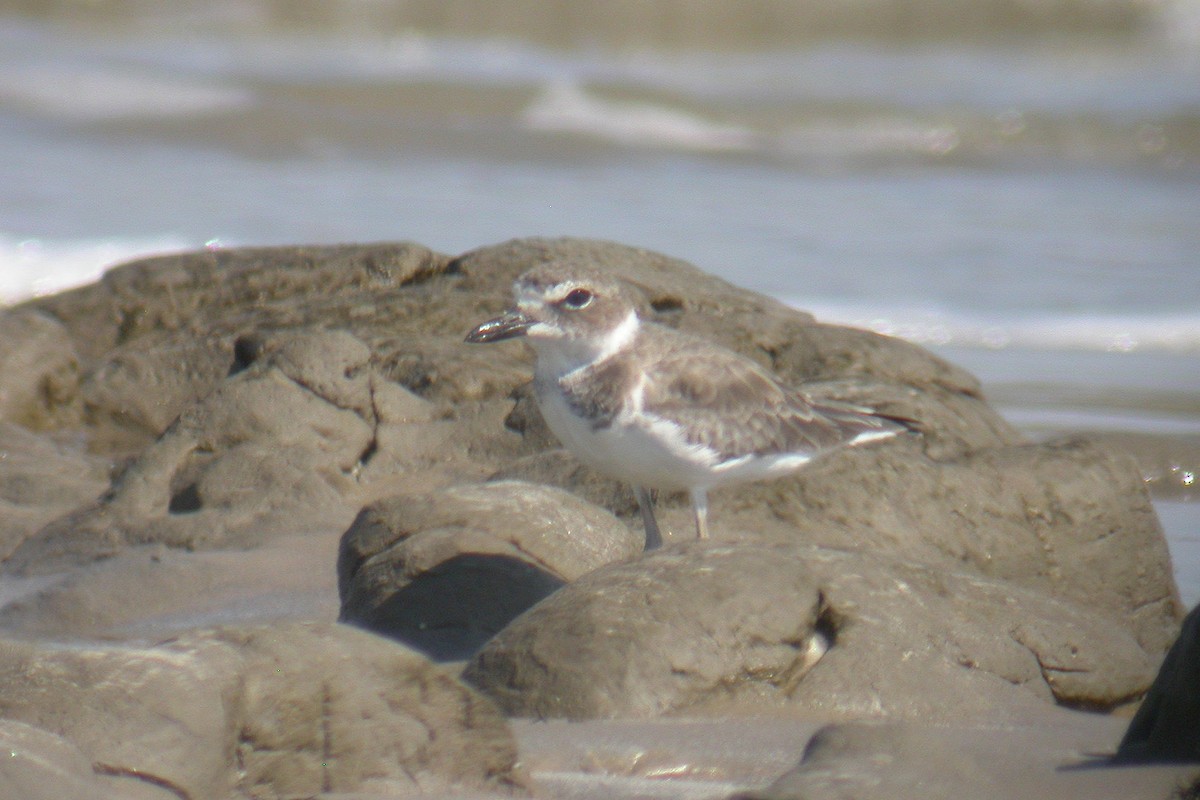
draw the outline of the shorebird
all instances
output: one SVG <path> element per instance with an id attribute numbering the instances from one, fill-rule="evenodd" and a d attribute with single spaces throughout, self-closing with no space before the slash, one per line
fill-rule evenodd
<path id="1" fill-rule="evenodd" d="M 634 486 L 645 530 L 647 551 L 662 544 L 650 490 L 685 490 L 690 494 L 697 538 L 707 538 L 707 492 L 716 487 L 776 477 L 795 471 L 826 451 L 887 438 L 910 429 L 909 421 L 853 405 L 814 400 L 800 390 L 791 388 L 757 362 L 709 341 L 640 318 L 626 286 L 603 273 L 573 263 L 553 262 L 525 271 L 513 285 L 515 307 L 473 329 L 465 338 L 468 343 L 492 343 L 523 335 L 535 350 L 534 388 L 539 408 L 552 433 L 584 464 Z"/>

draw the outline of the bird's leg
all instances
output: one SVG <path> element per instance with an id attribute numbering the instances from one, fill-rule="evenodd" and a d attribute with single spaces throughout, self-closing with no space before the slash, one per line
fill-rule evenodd
<path id="1" fill-rule="evenodd" d="M 645 541 L 644 550 L 648 551 L 659 548 L 663 543 L 653 510 L 653 499 L 649 490 L 643 487 L 634 487 L 645 531 Z"/>
<path id="2" fill-rule="evenodd" d="M 691 489 L 691 500 L 695 517 L 697 538 L 702 539 L 708 539 L 707 512 L 707 494 L 705 489 L 701 488 Z"/>

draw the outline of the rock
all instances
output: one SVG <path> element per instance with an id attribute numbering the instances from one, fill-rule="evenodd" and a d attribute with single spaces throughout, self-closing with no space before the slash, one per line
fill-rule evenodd
<path id="1" fill-rule="evenodd" d="M 734 502 L 765 503 L 793 538 L 829 547 L 886 553 L 899 558 L 971 570 L 1115 615 L 1150 652 L 1162 652 L 1174 636 L 1179 603 L 1164 535 L 1135 467 L 1129 460 L 1087 440 L 1078 439 L 992 448 L 947 461 L 927 458 L 912 441 L 833 455 L 813 463 L 791 480 L 757 486 Z"/>
<path id="2" fill-rule="evenodd" d="M 109 270 L 98 283 L 26 302 L 20 307 L 38 310 L 60 321 L 66 328 L 86 371 L 102 361 L 117 347 L 147 337 L 156 338 L 168 333 L 180 344 L 201 333 L 223 340 L 268 331 L 293 330 L 321 320 L 321 329 L 355 330 L 362 321 L 403 319 L 410 307 L 419 307 L 421 300 L 392 296 L 392 289 L 416 285 L 445 269 L 449 259 L 412 243 L 397 244 L 213 249 L 144 258 Z M 137 392 L 137 386 L 129 383 L 129 392 Z"/>
<path id="3" fill-rule="evenodd" d="M 1069 717 L 1040 714 L 1017 726 L 937 726 L 908 722 L 858 722 L 835 724 L 818 731 L 807 746 L 800 764 L 765 790 L 737 794 L 732 800 L 835 800 L 850 797 L 860 800 L 957 800 L 968 797 L 1020 800 L 1032 797 L 1087 798 L 1094 800 L 1123 800 L 1134 797 L 1167 798 L 1177 788 L 1185 773 L 1177 768 L 1133 769 L 1098 768 L 1102 764 L 1089 755 L 1107 744 L 1084 716 Z"/>
<path id="4" fill-rule="evenodd" d="M 516 749 L 505 723 L 489 703 L 427 660 L 402 647 L 344 626 L 325 624 L 289 625 L 201 630 L 146 649 L 90 646 L 54 647 L 8 642 L 0 649 L 0 672 L 7 688 L 0 702 L 0 715 L 64 736 L 103 774 L 143 781 L 183 797 L 229 797 L 280 798 L 340 792 L 437 793 L 453 788 L 502 790 L 513 785 Z"/>
<path id="5" fill-rule="evenodd" d="M 80 390 L 88 426 L 93 432 L 92 448 L 106 452 L 138 453 L 160 436 L 179 415 L 214 389 L 230 371 L 233 356 L 231 342 L 202 335 L 181 340 L 178 335 L 164 334 L 146 336 L 115 348 L 83 380 Z"/>
<path id="6" fill-rule="evenodd" d="M 251 796 L 288 797 L 309 795 L 319 791 L 442 794 L 454 787 L 501 790 L 515 783 L 516 748 L 507 726 L 491 704 L 417 654 L 346 626 L 315 625 L 302 627 L 263 628 L 217 634 L 220 641 L 235 645 L 243 655 L 243 718 L 238 729 L 236 763 L 240 766 L 238 788 Z"/>
<path id="7" fill-rule="evenodd" d="M 81 751 L 62 738 L 46 731 L 14 720 L 0 720 L 0 751 L 6 755 L 0 762 L 0 797 L 28 800 L 116 800 L 130 795 L 118 795 L 93 769 L 92 763 Z"/>
<path id="8" fill-rule="evenodd" d="M 661 715 L 786 706 L 821 717 L 1000 718 L 1039 707 L 1047 700 L 1086 709 L 1111 707 L 1138 695 L 1150 684 L 1152 656 L 1113 618 L 992 579 L 869 555 L 814 548 L 682 545 L 631 563 L 604 567 L 561 589 L 512 622 L 474 656 L 463 675 L 515 716 L 583 718 Z"/>
<path id="9" fill-rule="evenodd" d="M 51 316 L 28 307 L 0 313 L 0 421 L 20 424 L 35 429 L 47 429 L 78 423 L 80 410 L 78 394 L 79 366 L 74 348 L 65 327 Z"/>
<path id="10" fill-rule="evenodd" d="M 97 506 L 68 516 L 48 526 L 12 554 L 9 567 L 19 571 L 39 570 L 112 554 L 129 545 L 156 543 L 191 549 L 255 543 L 270 532 L 296 533 L 298 518 L 310 525 L 337 527 L 350 519 L 355 502 L 345 497 L 354 486 L 353 474 L 372 448 L 376 420 L 371 403 L 371 377 L 366 366 L 370 351 L 347 333 L 306 333 L 284 338 L 262 360 L 222 382 L 214 392 L 190 407 L 118 478 L 110 494 Z"/>
<path id="11" fill-rule="evenodd" d="M 236 654 L 228 649 L 204 659 L 166 648 L 143 650 L 115 647 L 48 647 L 9 641 L 0 646 L 0 679 L 7 688 L 0 700 L 0 716 L 30 724 L 63 737 L 81 750 L 87 759 L 111 773 L 140 774 L 159 785 L 178 788 L 184 797 L 226 797 L 233 787 L 230 770 L 234 729 L 225 709 L 237 694 Z"/>
<path id="12" fill-rule="evenodd" d="M 641 550 L 636 534 L 606 511 L 558 489 L 511 481 L 452 487 L 435 492 L 394 496 L 365 507 L 343 537 L 338 558 L 339 590 L 343 605 L 339 619 L 400 640 L 442 660 L 464 659 L 520 613 L 563 585 L 605 564 L 634 557 Z"/>
<path id="13" fill-rule="evenodd" d="M 35 433 L 17 424 L 0 422 L 0 559 L 7 557 L 27 538 L 52 520 L 82 505 L 92 502 L 104 492 L 109 482 L 109 466 L 106 460 L 90 456 L 84 452 L 81 444 L 62 437 Z"/>
<path id="14" fill-rule="evenodd" d="M 1114 759 L 1116 763 L 1200 762 L 1200 605 L 1191 611 L 1184 620 L 1179 637 L 1170 649 L 1152 685 L 1126 731 Z"/>

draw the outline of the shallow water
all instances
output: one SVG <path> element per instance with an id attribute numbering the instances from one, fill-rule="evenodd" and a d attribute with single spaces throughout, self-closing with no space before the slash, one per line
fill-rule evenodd
<path id="1" fill-rule="evenodd" d="M 452 253 L 517 236 L 565 234 L 606 238 L 659 250 L 834 321 L 853 323 L 929 345 L 979 375 L 998 408 L 1036 436 L 1087 429 L 1157 435 L 1188 442 L 1200 426 L 1200 1 L 994 4 L 874 3 L 872 13 L 848 14 L 842 4 L 775 4 L 746 0 L 703 7 L 678 2 L 593 4 L 440 4 L 126 2 L 88 6 L 50 1 L 0 7 L 0 302 L 94 278 L 107 264 L 142 253 L 202 246 L 409 239 Z M 1186 598 L 1200 599 L 1200 554 L 1189 543 L 1200 527 L 1200 506 L 1182 502 L 1179 488 L 1160 504 Z"/>

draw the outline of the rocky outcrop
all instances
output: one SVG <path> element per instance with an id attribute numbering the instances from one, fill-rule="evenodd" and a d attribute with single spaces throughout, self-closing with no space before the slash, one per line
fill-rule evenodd
<path id="1" fill-rule="evenodd" d="M 776 708 L 836 715 L 938 716 L 1040 704 L 1106 709 L 1146 689 L 1155 663 L 1176 635 L 1179 608 L 1165 543 L 1137 470 L 1126 459 L 1092 440 L 1028 443 L 988 405 L 975 378 L 910 342 L 825 324 L 664 256 L 610 243 L 568 239 L 511 241 L 452 258 L 412 244 L 208 251 L 146 260 L 112 270 L 100 283 L 5 311 L 7 364 L 28 349 L 45 354 L 0 409 L 4 421 L 45 428 L 56 443 L 77 435 L 88 449 L 57 451 L 76 472 L 53 497 L 5 493 L 19 523 L 4 529 L 5 568 L 12 574 L 71 573 L 8 606 L 0 622 L 38 633 L 87 633 L 90 608 L 123 631 L 140 608 L 169 612 L 189 570 L 236 596 L 218 574 L 269 588 L 294 561 L 274 558 L 281 543 L 321 540 L 331 553 L 344 531 L 338 570 L 344 620 L 407 640 L 446 660 L 473 656 L 469 676 L 514 713 L 585 716 Z M 518 343 L 483 349 L 462 344 L 464 332 L 509 304 L 509 284 L 522 270 L 565 256 L 622 276 L 638 291 L 646 318 L 699 333 L 754 358 L 816 396 L 864 403 L 919 422 L 920 433 L 828 455 L 789 478 L 712 493 L 712 546 L 693 545 L 686 501 L 660 497 L 664 553 L 637 559 L 638 520 L 628 488 L 588 471 L 556 447 L 527 391 L 531 356 Z M 28 460 L 7 481 L 37 474 Z"/>

